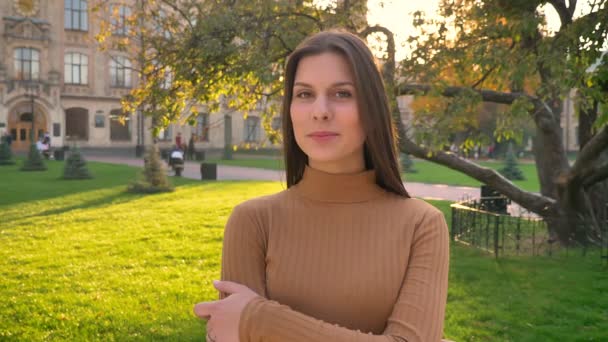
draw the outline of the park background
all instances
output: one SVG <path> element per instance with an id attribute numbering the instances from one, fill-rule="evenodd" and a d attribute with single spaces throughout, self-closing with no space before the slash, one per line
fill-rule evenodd
<path id="1" fill-rule="evenodd" d="M 607 1 L 446 1 L 412 9 L 403 2 L 331 1 L 250 1 L 226 4 L 198 1 L 27 1 L 3 1 L 0 7 L 3 17 L 0 72 L 0 129 L 12 137 L 12 147 L 3 136 L 0 157 L 0 340 L 204 340 L 204 323 L 192 315 L 192 304 L 217 297 L 210 282 L 218 278 L 223 226 L 234 204 L 286 188 L 281 181 L 280 140 L 281 121 L 277 119 L 282 65 L 288 52 L 307 34 L 329 27 L 342 26 L 366 38 L 376 51 L 385 78 L 399 136 L 405 186 L 432 185 L 433 193 L 411 191 L 441 209 L 454 233 L 452 201 L 478 199 L 480 185 L 489 185 L 518 206 L 508 216 L 524 213 L 542 221 L 546 237 L 540 249 L 518 255 L 496 255 L 461 236 L 452 243 L 449 295 L 444 335 L 456 341 L 599 341 L 608 339 L 608 276 L 606 265 L 608 206 L 608 138 L 606 38 Z M 162 161 L 180 131 L 186 139 L 195 135 L 193 160 L 186 161 L 184 178 L 174 177 Z M 32 142 L 46 131 L 51 133 L 52 160 L 43 160 Z M 200 163 L 217 167 L 218 180 L 200 180 Z M 465 186 L 468 198 L 446 199 L 448 190 Z M 260 169 L 274 170 L 274 181 L 254 181 Z M 224 177 L 228 167 L 236 167 L 240 176 Z M 148 161 L 142 174 L 144 150 Z M 471 209 L 486 215 L 484 207 Z"/>

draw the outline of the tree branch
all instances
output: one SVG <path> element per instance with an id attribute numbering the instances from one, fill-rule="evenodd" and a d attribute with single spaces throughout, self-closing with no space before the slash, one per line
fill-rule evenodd
<path id="1" fill-rule="evenodd" d="M 605 16 L 608 11 L 608 6 L 604 6 L 604 8 L 600 8 L 585 15 L 579 17 L 574 20 L 570 19 L 569 25 L 580 25 L 581 27 L 586 26 L 591 30 L 595 30 L 596 24 L 604 24 L 597 19 L 602 19 L 599 17 L 601 13 Z M 568 35 L 567 30 L 564 30 L 565 26 L 563 23 L 559 30 L 552 39 L 554 40 L 558 40 L 564 35 Z M 578 32 L 578 35 L 581 35 L 581 32 Z M 592 7 L 592 11 L 593 9 L 596 7 Z M 561 13 L 560 16 L 561 19 Z M 572 16 L 569 17 L 572 18 Z"/>
<path id="2" fill-rule="evenodd" d="M 572 22 L 572 14 L 565 4 L 565 0 L 552 0 L 548 1 L 554 8 L 557 12 L 560 18 L 560 23 L 561 23 L 560 27 L 564 27 L 570 25 Z M 574 6 L 570 6 L 575 8 L 576 4 L 575 3 Z"/>
<path id="3" fill-rule="evenodd" d="M 162 3 L 169 7 L 176 12 L 179 13 L 186 22 L 192 31 L 194 28 L 192 24 L 190 16 L 186 13 L 178 6 L 174 3 L 170 2 L 166 0 L 162 0 Z"/>
<path id="4" fill-rule="evenodd" d="M 587 188 L 606 179 L 608 179 L 608 162 L 605 162 L 604 164 L 598 167 L 592 168 L 589 176 L 583 181 L 583 185 L 586 189 Z"/>
<path id="5" fill-rule="evenodd" d="M 569 7 L 568 9 L 572 18 L 573 14 L 574 15 L 577 5 L 577 0 L 570 0 L 569 3 Z"/>
<path id="6" fill-rule="evenodd" d="M 497 65 L 493 65 L 489 70 L 487 70 L 485 74 L 477 81 L 470 87 L 474 89 L 476 88 L 486 80 L 493 72 L 496 69 Z M 513 49 L 515 46 L 515 41 L 514 39 L 509 48 L 509 51 L 513 50 Z"/>
<path id="7" fill-rule="evenodd" d="M 519 98 L 524 97 L 533 103 L 534 109 L 531 114 L 538 128 L 543 131 L 551 131 L 555 129 L 553 119 L 553 111 L 545 102 L 538 98 L 522 92 L 502 92 L 484 89 L 472 89 L 467 87 L 449 86 L 442 89 L 441 95 L 447 97 L 454 97 L 463 94 L 467 91 L 473 91 L 480 95 L 483 101 L 509 105 Z M 397 96 L 402 95 L 412 95 L 428 93 L 433 88 L 429 85 L 417 84 L 401 84 L 398 89 Z"/>
<path id="8" fill-rule="evenodd" d="M 374 25 L 376 26 L 367 27 L 361 32 L 357 35 L 367 38 L 370 34 L 375 33 L 380 33 L 384 34 L 387 40 L 387 64 L 391 64 L 394 71 L 395 52 L 396 48 L 395 47 L 394 36 L 392 32 L 388 28 L 378 25 Z"/>
<path id="9" fill-rule="evenodd" d="M 450 153 L 442 152 L 433 152 L 416 144 L 407 137 L 403 136 L 400 142 L 401 149 L 414 156 L 434 162 L 445 166 L 468 175 L 482 182 L 491 186 L 499 192 L 528 210 L 542 216 L 548 216 L 552 215 L 556 204 L 555 200 L 547 197 L 530 192 L 524 191 L 519 188 L 496 171 L 492 169 L 480 166 L 474 163 Z"/>
<path id="10" fill-rule="evenodd" d="M 496 65 L 494 65 L 477 81 L 472 85 L 470 87 L 474 89 L 486 80 L 492 72 L 496 69 Z"/>
<path id="11" fill-rule="evenodd" d="M 384 79 L 388 86 L 390 92 L 394 92 L 395 74 L 395 54 L 396 50 L 395 46 L 394 35 L 388 28 L 378 25 L 373 26 L 368 26 L 362 31 L 358 34 L 361 37 L 367 38 L 370 34 L 375 33 L 383 33 L 387 40 L 387 56 L 386 61 L 383 68 L 383 75 Z"/>
<path id="12" fill-rule="evenodd" d="M 521 92 L 502 92 L 484 89 L 472 89 L 482 97 L 483 101 L 505 104 L 512 104 L 517 99 L 521 97 L 525 97 L 535 103 L 540 100 L 537 98 Z M 421 93 L 428 93 L 433 88 L 429 85 L 419 84 L 401 84 L 398 89 L 398 95 L 413 95 Z M 450 97 L 454 97 L 470 90 L 472 88 L 466 87 L 450 86 L 444 88 L 441 94 L 443 96 Z"/>
<path id="13" fill-rule="evenodd" d="M 574 164 L 571 170 L 569 179 L 575 180 L 581 176 L 584 172 L 582 171 L 589 165 L 600 155 L 602 151 L 608 148 L 608 126 L 604 126 L 604 128 L 593 137 L 583 148 L 580 152 L 577 159 Z"/>
<path id="14" fill-rule="evenodd" d="M 301 17 L 313 21 L 319 30 L 323 30 L 324 28 L 319 16 L 316 17 L 312 15 L 302 12 L 295 11 L 293 12 L 286 12 L 273 14 L 274 19 L 275 18 L 284 17 L 296 16 L 294 17 Z M 319 15 L 318 12 L 317 10 L 317 15 Z"/>

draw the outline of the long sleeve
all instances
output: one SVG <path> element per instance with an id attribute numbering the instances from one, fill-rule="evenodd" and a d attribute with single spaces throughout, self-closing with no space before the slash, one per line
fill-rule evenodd
<path id="1" fill-rule="evenodd" d="M 267 242 L 266 238 L 258 222 L 249 208 L 241 205 L 234 209 L 225 227 L 222 255 L 222 265 L 221 276 L 222 280 L 232 281 L 247 286 L 259 295 L 266 298 L 265 253 Z M 220 293 L 220 299 L 226 298 L 226 294 Z"/>
<path id="2" fill-rule="evenodd" d="M 381 335 L 373 335 L 343 328 L 314 318 L 291 309 L 274 301 L 258 298 L 249 303 L 242 314 L 239 332 L 241 342 L 276 341 L 320 341 L 360 341 L 364 342 L 391 341 L 423 342 L 440 341 L 442 336 L 444 315 L 447 296 L 447 285 L 449 250 L 449 240 L 447 226 L 442 214 L 436 210 L 427 212 L 416 227 L 411 244 L 411 252 L 404 279 L 385 330 Z M 256 262 L 248 261 L 254 267 L 259 267 Z"/>

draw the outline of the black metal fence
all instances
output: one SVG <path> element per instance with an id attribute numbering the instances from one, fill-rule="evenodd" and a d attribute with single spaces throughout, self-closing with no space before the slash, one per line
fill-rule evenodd
<path id="1" fill-rule="evenodd" d="M 574 243 L 565 247 L 549 237 L 546 221 L 536 215 L 524 211 L 517 216 L 512 216 L 507 213 L 505 198 L 501 196 L 483 198 L 474 200 L 467 200 L 451 205 L 452 216 L 451 239 L 487 251 L 496 257 L 514 255 L 530 255 L 528 256 L 563 254 L 574 253 L 573 249 L 586 250 L 584 246 L 578 246 Z M 601 256 L 608 264 L 608 219 L 603 233 L 604 240 L 601 250 Z M 608 217 L 608 205 L 605 211 Z"/>

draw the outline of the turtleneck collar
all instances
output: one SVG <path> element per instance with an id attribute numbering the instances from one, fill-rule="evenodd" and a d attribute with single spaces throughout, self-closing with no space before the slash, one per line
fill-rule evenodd
<path id="1" fill-rule="evenodd" d="M 386 191 L 376 184 L 375 171 L 369 170 L 358 173 L 350 174 L 334 174 L 328 173 L 306 166 L 302 179 L 292 188 L 296 193 L 309 199 L 325 202 L 342 203 L 349 203 L 364 202 L 379 197 Z"/>

